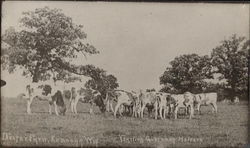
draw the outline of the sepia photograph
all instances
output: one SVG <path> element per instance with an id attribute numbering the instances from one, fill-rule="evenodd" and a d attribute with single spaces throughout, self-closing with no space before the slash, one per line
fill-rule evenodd
<path id="1" fill-rule="evenodd" d="M 249 136 L 249 78 L 248 74 L 250 43 L 249 33 L 250 23 L 250 5 L 246 3 L 188 3 L 146 2 L 100 2 L 48 1 L 3 1 L 2 5 L 1 26 L 1 146 L 10 147 L 143 147 L 161 148 L 197 147 L 236 147 L 245 148 L 250 147 Z"/>

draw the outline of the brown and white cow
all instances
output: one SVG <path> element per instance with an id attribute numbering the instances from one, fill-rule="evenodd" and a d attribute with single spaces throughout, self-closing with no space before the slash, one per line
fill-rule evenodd
<path id="1" fill-rule="evenodd" d="M 59 109 L 59 115 L 65 115 L 66 111 L 66 105 L 64 104 L 63 95 L 61 91 L 59 89 L 52 97 L 52 102 L 55 102 L 57 106 Z"/>
<path id="2" fill-rule="evenodd" d="M 52 87 L 49 85 L 44 85 L 34 84 L 35 83 L 26 86 L 26 93 L 24 96 L 26 99 L 27 97 L 27 113 L 30 114 L 32 113 L 31 109 L 31 105 L 34 99 L 38 98 L 39 100 L 48 101 L 49 103 L 49 113 L 52 114 L 52 110 L 51 109 L 53 104 L 54 104 L 55 110 L 56 115 L 59 115 L 58 110 L 58 106 L 60 106 L 60 113 L 64 114 L 66 110 L 66 108 L 63 101 L 63 97 L 60 95 L 58 91 L 55 93 L 52 92 L 54 88 L 50 88 Z"/>

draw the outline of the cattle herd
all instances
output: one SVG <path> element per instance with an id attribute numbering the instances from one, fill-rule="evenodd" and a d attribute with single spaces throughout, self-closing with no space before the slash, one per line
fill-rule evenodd
<path id="1" fill-rule="evenodd" d="M 203 105 L 211 105 L 213 113 L 217 113 L 217 93 L 207 93 L 195 94 L 188 92 L 183 93 L 185 94 L 173 94 L 161 92 L 147 92 L 141 90 L 137 92 L 133 91 L 117 90 L 111 90 L 106 92 L 105 97 L 101 97 L 101 93 L 95 90 L 92 90 L 92 99 L 88 102 L 91 104 L 89 111 L 91 115 L 93 112 L 93 106 L 94 104 L 98 106 L 102 112 L 113 112 L 115 118 L 118 113 L 121 117 L 125 114 L 132 116 L 136 118 L 143 118 L 146 107 L 147 109 L 149 117 L 154 110 L 154 118 L 158 119 L 159 116 L 161 120 L 167 117 L 177 119 L 177 115 L 180 110 L 183 109 L 185 115 L 188 115 L 190 119 L 194 117 L 194 111 L 197 110 L 200 114 L 200 107 Z M 35 86 L 27 85 L 26 92 L 23 97 L 27 98 L 27 113 L 31 115 L 31 105 L 34 99 L 37 100 L 45 100 L 49 102 L 49 113 L 52 114 L 52 105 L 54 105 L 56 115 L 65 115 L 66 110 L 69 107 L 72 113 L 77 114 L 77 105 L 80 99 L 84 98 L 84 93 L 80 91 L 77 87 L 71 87 L 70 92 L 69 102 L 69 106 L 67 108 L 64 102 L 65 98 L 65 95 L 63 90 L 54 89 L 50 87 L 40 86 Z M 116 106 L 113 109 L 113 104 Z"/>

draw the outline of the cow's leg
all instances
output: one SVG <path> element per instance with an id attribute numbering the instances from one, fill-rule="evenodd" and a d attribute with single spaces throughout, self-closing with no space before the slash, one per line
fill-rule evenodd
<path id="1" fill-rule="evenodd" d="M 89 112 L 91 114 L 93 114 L 93 109 L 91 105 Z"/>
<path id="2" fill-rule="evenodd" d="M 75 100 L 73 107 L 74 113 L 77 114 L 78 113 L 77 110 L 77 104 L 79 100 L 79 97 L 76 97 Z"/>
<path id="3" fill-rule="evenodd" d="M 211 103 L 213 111 L 213 113 L 217 113 L 217 105 L 215 103 Z"/>
<path id="4" fill-rule="evenodd" d="M 143 116 L 144 110 L 146 105 L 144 104 L 143 103 L 141 110 L 141 118 L 143 118 Z"/>
<path id="5" fill-rule="evenodd" d="M 27 101 L 27 113 L 30 114 L 31 114 L 31 105 L 34 98 L 34 96 L 33 98 L 32 96 L 28 98 Z"/>
<path id="6" fill-rule="evenodd" d="M 49 113 L 51 116 L 52 112 L 52 106 L 53 102 L 51 101 L 49 101 Z"/>
<path id="7" fill-rule="evenodd" d="M 191 105 L 190 107 L 190 117 L 189 117 L 191 120 L 194 114 L 194 109 Z"/>
<path id="8" fill-rule="evenodd" d="M 135 103 L 132 108 L 132 117 L 135 117 L 135 119 L 137 115 L 136 114 L 136 110 Z"/>
<path id="9" fill-rule="evenodd" d="M 201 105 L 199 102 L 197 105 L 197 110 L 200 115 L 201 113 L 200 109 Z"/>
<path id="10" fill-rule="evenodd" d="M 93 114 L 93 103 L 90 103 L 90 107 L 89 112 L 91 114 Z"/>
<path id="11" fill-rule="evenodd" d="M 162 110 L 163 112 L 163 107 L 161 106 L 160 105 L 159 110 L 160 118 L 163 119 L 163 115 Z"/>
<path id="12" fill-rule="evenodd" d="M 75 99 L 70 99 L 70 104 L 71 112 L 74 113 L 74 105 Z"/>
<path id="13" fill-rule="evenodd" d="M 51 116 L 52 112 L 52 109 L 53 101 L 51 96 L 50 95 L 48 99 L 49 105 L 49 113 Z"/>
<path id="14" fill-rule="evenodd" d="M 188 106 L 186 107 L 185 108 L 185 115 L 188 115 L 189 106 Z"/>
<path id="15" fill-rule="evenodd" d="M 141 118 L 142 107 L 140 103 L 139 106 L 137 109 L 137 113 L 139 118 Z"/>
<path id="16" fill-rule="evenodd" d="M 125 112 L 125 107 L 126 106 L 122 105 L 121 106 L 118 110 L 120 116 L 124 116 L 122 114 L 122 112 Z"/>
<path id="17" fill-rule="evenodd" d="M 133 114 L 133 106 L 130 106 L 130 110 L 129 113 L 130 111 L 129 115 L 132 116 Z"/>
<path id="18" fill-rule="evenodd" d="M 166 117 L 166 107 L 163 107 L 163 119 L 167 118 Z"/>
<path id="19" fill-rule="evenodd" d="M 158 106 L 156 102 L 154 106 L 155 108 L 155 119 L 157 119 L 158 113 Z"/>
<path id="20" fill-rule="evenodd" d="M 178 108 L 180 107 L 176 106 L 174 110 L 174 119 L 177 119 Z"/>
<path id="21" fill-rule="evenodd" d="M 120 105 L 119 101 L 115 107 L 114 113 L 114 117 L 116 117 L 116 114 L 121 104 Z"/>
<path id="22" fill-rule="evenodd" d="M 168 115 L 169 113 L 169 107 L 167 105 L 165 108 L 165 112 L 164 113 Z M 165 117 L 166 117 L 166 116 L 165 115 Z"/>
<path id="23" fill-rule="evenodd" d="M 114 113 L 114 111 L 112 101 L 110 101 L 110 107 L 112 112 Z"/>
<path id="24" fill-rule="evenodd" d="M 107 99 L 106 106 L 107 113 L 108 112 L 110 112 L 110 103 L 109 99 Z"/>
<path id="25" fill-rule="evenodd" d="M 58 116 L 59 115 L 57 107 L 56 101 L 52 102 L 54 103 L 55 111 L 56 115 Z"/>

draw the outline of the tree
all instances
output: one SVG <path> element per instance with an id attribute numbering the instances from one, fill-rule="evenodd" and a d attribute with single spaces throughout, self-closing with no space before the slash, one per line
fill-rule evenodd
<path id="1" fill-rule="evenodd" d="M 23 69 L 23 75 L 32 77 L 32 82 L 36 82 L 50 79 L 52 76 L 55 79 L 60 79 L 63 70 L 70 73 L 74 73 L 79 75 L 92 76 L 93 71 L 100 70 L 91 65 L 81 65 L 79 66 L 71 64 L 72 60 L 79 57 L 81 54 L 85 56 L 99 53 L 96 48 L 85 41 L 87 36 L 85 32 L 82 30 L 83 26 L 81 25 L 74 24 L 72 18 L 65 15 L 58 9 L 51 9 L 47 7 L 39 8 L 34 11 L 24 12 L 20 21 L 21 25 L 21 31 L 16 31 L 13 27 L 6 30 L 1 40 L 7 45 L 1 49 L 1 61 L 3 69 L 7 69 L 11 74 L 18 68 Z"/>
<path id="2" fill-rule="evenodd" d="M 100 72 L 97 77 L 93 78 L 89 80 L 85 83 L 85 87 L 88 88 L 92 89 L 97 90 L 101 93 L 102 98 L 105 98 L 106 96 L 107 91 L 109 91 L 113 90 L 118 87 L 119 87 L 119 85 L 117 81 L 117 78 L 114 76 L 110 74 L 108 75 L 107 76 L 105 72 Z"/>
<path id="3" fill-rule="evenodd" d="M 216 69 L 215 73 L 219 73 L 222 75 L 218 78 L 221 79 L 226 79 L 227 83 L 227 85 L 226 86 L 230 93 L 231 99 L 233 99 L 235 95 L 243 94 L 247 94 L 248 72 L 248 64 L 250 45 L 250 41 L 245 39 L 244 37 L 238 37 L 234 34 L 227 40 L 223 40 L 220 45 L 213 49 L 212 54 L 211 52 L 212 62 L 213 66 L 217 68 Z"/>
<path id="4" fill-rule="evenodd" d="M 213 78 L 213 75 L 211 71 L 212 70 L 212 66 L 210 62 L 210 58 L 206 55 L 204 56 L 200 56 L 196 54 L 186 54 L 175 58 L 174 60 L 170 62 L 171 67 L 167 67 L 166 70 L 160 78 L 160 84 L 163 84 L 164 86 L 161 91 L 169 92 L 182 93 L 186 91 L 197 92 L 201 92 L 206 84 L 207 83 L 203 80 Z"/>

